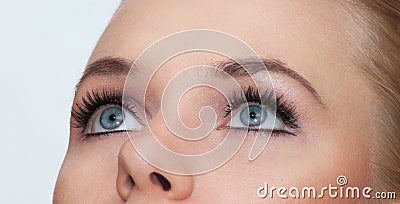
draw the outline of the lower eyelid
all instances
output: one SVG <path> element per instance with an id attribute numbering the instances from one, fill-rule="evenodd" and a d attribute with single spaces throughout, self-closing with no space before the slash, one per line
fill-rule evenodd
<path id="1" fill-rule="evenodd" d="M 84 134 L 81 136 L 83 141 L 86 141 L 92 139 L 104 139 L 113 136 L 127 136 L 128 132 L 130 132 L 130 130 L 118 130 L 116 131 L 105 132 L 97 133 L 90 133 Z"/>
<path id="2" fill-rule="evenodd" d="M 235 128 L 224 125 L 220 126 L 215 130 L 223 130 L 224 128 L 235 131 L 246 131 L 249 133 L 259 134 L 266 133 L 276 135 L 278 136 L 284 134 L 286 135 L 297 136 L 296 132 L 294 132 L 284 129 L 278 129 L 272 130 L 253 128 Z"/>
<path id="3" fill-rule="evenodd" d="M 283 130 L 273 130 L 273 134 L 275 134 L 279 136 L 279 135 L 284 134 L 293 136 L 297 136 L 298 135 L 294 132 L 292 132 L 287 130 L 281 129 Z"/>

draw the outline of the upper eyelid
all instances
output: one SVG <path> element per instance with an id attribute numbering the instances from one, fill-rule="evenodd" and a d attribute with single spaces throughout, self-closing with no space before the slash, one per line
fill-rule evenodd
<path id="1" fill-rule="evenodd" d="M 140 125 L 144 125 L 147 123 L 145 123 L 147 115 L 145 116 L 143 115 L 142 108 L 138 106 L 138 104 L 136 103 L 133 105 L 129 107 L 125 104 L 127 103 L 123 103 L 122 108 L 122 110 L 126 110 L 133 115 L 134 118 L 137 119 L 138 122 L 142 124 Z M 144 109 L 145 114 L 147 114 L 147 111 Z"/>
<path id="2" fill-rule="evenodd" d="M 137 115 L 138 111 L 140 115 L 136 116 L 142 121 L 140 121 L 143 125 L 146 123 L 142 123 L 147 120 L 145 119 L 151 118 L 151 116 L 150 112 L 134 99 L 132 98 L 127 99 L 123 100 L 122 107 L 123 109 L 127 108 L 129 111 L 129 108 L 127 104 L 129 104 L 133 105 L 134 109 L 138 110 L 133 114 Z"/>
<path id="3" fill-rule="evenodd" d="M 237 105 L 233 107 L 229 107 L 232 103 L 231 101 L 228 105 L 229 111 L 225 110 L 226 113 L 224 117 L 227 117 L 233 110 L 240 108 L 240 106 L 246 103 L 250 105 L 252 101 L 248 101 L 248 97 L 255 97 L 257 102 L 259 99 L 259 104 L 265 106 L 271 110 L 275 115 L 281 119 L 284 124 L 289 126 L 293 128 L 299 128 L 297 122 L 299 115 L 296 110 L 296 106 L 286 100 L 285 99 L 283 94 L 278 94 L 273 90 L 265 90 L 264 94 L 260 94 L 260 92 L 257 88 L 249 86 L 247 89 L 242 88 L 242 90 L 247 90 L 240 93 L 242 94 L 238 96 L 234 93 L 232 97 L 236 100 L 240 100 Z"/>
<path id="4" fill-rule="evenodd" d="M 246 87 L 248 88 L 242 88 L 242 93 L 241 91 L 239 96 L 236 92 L 233 93 L 229 100 L 229 105 L 230 105 L 232 109 L 236 109 L 240 106 L 246 103 L 251 104 L 251 103 L 256 101 L 267 102 L 272 102 L 272 103 L 276 102 L 277 97 L 273 90 L 267 88 L 266 90 L 262 92 L 258 89 L 254 87 L 250 86 Z M 271 105 L 269 104 L 262 104 L 265 105 Z M 272 101 L 270 100 L 275 100 L 276 101 Z"/>
<path id="5" fill-rule="evenodd" d="M 103 87 L 103 89 L 94 89 L 86 91 L 84 95 L 80 97 L 79 101 L 75 102 L 71 110 L 71 114 L 73 121 L 71 121 L 71 125 L 76 128 L 84 128 L 87 124 L 92 116 L 97 110 L 99 108 L 104 105 L 108 105 L 110 104 L 118 106 L 122 106 L 122 93 L 119 89 L 109 88 Z"/>
<path id="6" fill-rule="evenodd" d="M 86 131 L 92 128 L 91 125 L 99 116 L 102 112 L 108 108 L 113 107 L 121 108 L 123 109 L 121 110 L 125 110 L 129 112 L 130 115 L 131 113 L 133 117 L 138 120 L 138 122 L 142 124 L 143 125 L 141 117 L 138 116 L 136 112 L 132 110 L 132 107 L 123 108 L 123 107 L 115 104 L 105 104 L 107 105 L 102 105 L 100 106 L 91 114 L 89 119 L 86 125 L 82 130 L 81 133 L 86 135 L 93 134 L 102 134 L 100 133 L 89 133 Z M 106 132 L 101 132 L 104 133 L 109 133 L 114 131 L 108 131 Z"/>
<path id="7" fill-rule="evenodd" d="M 145 118 L 151 116 L 146 109 L 145 109 L 138 103 L 133 98 L 125 99 L 123 101 L 122 89 L 117 87 L 103 87 L 101 88 L 97 88 L 90 90 L 86 90 L 82 96 L 77 99 L 78 101 L 75 102 L 71 110 L 72 119 L 71 123 L 72 127 L 77 128 L 82 128 L 82 133 L 87 131 L 89 125 L 96 116 L 95 113 L 105 108 L 114 106 L 122 109 L 129 112 L 136 119 L 143 125 L 145 125 Z M 100 102 L 104 102 L 103 104 L 99 104 Z"/>

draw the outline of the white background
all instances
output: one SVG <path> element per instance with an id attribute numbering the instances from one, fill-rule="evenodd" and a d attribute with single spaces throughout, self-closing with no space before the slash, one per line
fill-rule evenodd
<path id="1" fill-rule="evenodd" d="M 13 203 L 51 203 L 53 190 L 57 175 L 68 145 L 69 123 L 69 114 L 75 86 L 90 55 L 96 43 L 118 5 L 118 0 L 101 1 L 97 0 L 74 0 L 56 1 L 52 0 L 26 1 L 2 1 L 0 3 L 0 89 L 1 93 L 0 108 L 0 139 L 0 203 L 6 204 Z"/>

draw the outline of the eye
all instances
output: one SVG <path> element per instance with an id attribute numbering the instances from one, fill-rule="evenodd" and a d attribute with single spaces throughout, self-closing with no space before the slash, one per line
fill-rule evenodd
<path id="1" fill-rule="evenodd" d="M 128 111 L 123 110 L 122 108 L 118 107 L 110 106 L 112 107 L 106 107 L 101 109 L 93 114 L 94 118 L 89 125 L 90 125 L 89 132 L 85 133 L 89 135 L 91 134 L 108 133 L 118 131 L 133 131 L 133 130 L 137 131 L 142 130 L 143 126 L 136 118 L 133 114 Z"/>
<path id="2" fill-rule="evenodd" d="M 260 105 L 247 105 L 242 108 L 239 108 L 233 115 L 230 121 L 226 126 L 233 129 L 243 129 L 267 131 L 272 131 L 277 129 L 279 130 L 284 128 L 283 124 L 271 111 L 264 107 Z"/>

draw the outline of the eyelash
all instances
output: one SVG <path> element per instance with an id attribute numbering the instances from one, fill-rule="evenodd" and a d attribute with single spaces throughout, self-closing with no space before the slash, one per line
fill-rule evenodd
<path id="1" fill-rule="evenodd" d="M 230 103 L 226 105 L 225 112 L 225 116 L 223 117 L 228 117 L 232 112 L 236 110 L 242 105 L 247 103 L 250 104 L 257 104 L 261 106 L 268 108 L 274 107 L 274 103 L 276 107 L 275 113 L 278 118 L 280 118 L 285 125 L 290 128 L 295 129 L 299 128 L 298 121 L 299 116 L 296 110 L 295 106 L 284 100 L 283 96 L 281 95 L 276 96 L 272 90 L 266 91 L 262 94 L 260 94 L 258 89 L 250 86 L 242 89 L 245 90 L 238 96 L 235 92 L 229 100 Z M 273 133 L 287 133 L 295 136 L 295 134 L 291 132 L 284 130 L 274 130 Z M 263 130 L 256 128 L 249 128 L 245 131 L 252 131 L 256 133 Z"/>
<path id="2" fill-rule="evenodd" d="M 95 112 L 102 106 L 109 105 L 114 105 L 122 108 L 122 92 L 117 90 L 109 89 L 104 89 L 101 91 L 93 90 L 90 92 L 86 92 L 86 96 L 82 97 L 82 103 L 76 103 L 74 108 L 71 110 L 71 115 L 75 122 L 71 125 L 76 128 L 82 128 L 82 133 L 84 132 L 88 124 L 90 119 Z"/>
<path id="3" fill-rule="evenodd" d="M 282 95 L 276 96 L 276 100 L 272 91 L 265 91 L 264 94 L 260 95 L 258 89 L 249 86 L 239 97 L 235 92 L 230 99 L 230 105 L 227 104 L 224 117 L 228 117 L 231 113 L 239 108 L 243 104 L 248 103 L 257 104 L 268 107 L 273 107 L 272 105 L 276 101 L 276 114 L 287 127 L 294 129 L 299 128 L 297 123 L 299 114 L 298 116 L 294 106 L 284 100 Z M 82 128 L 82 132 L 83 134 L 92 116 L 100 107 L 108 105 L 114 105 L 122 108 L 122 91 L 111 89 L 104 89 L 102 90 L 94 90 L 86 92 L 86 95 L 82 97 L 81 103 L 76 103 L 70 114 L 75 121 L 71 124 L 75 128 Z M 294 135 L 296 134 L 283 130 L 275 130 L 274 133 L 286 133 Z M 101 134 L 96 133 L 92 135 L 94 136 L 107 135 L 114 132 L 99 133 Z M 256 133 L 263 130 L 249 128 L 245 131 L 252 131 Z"/>

